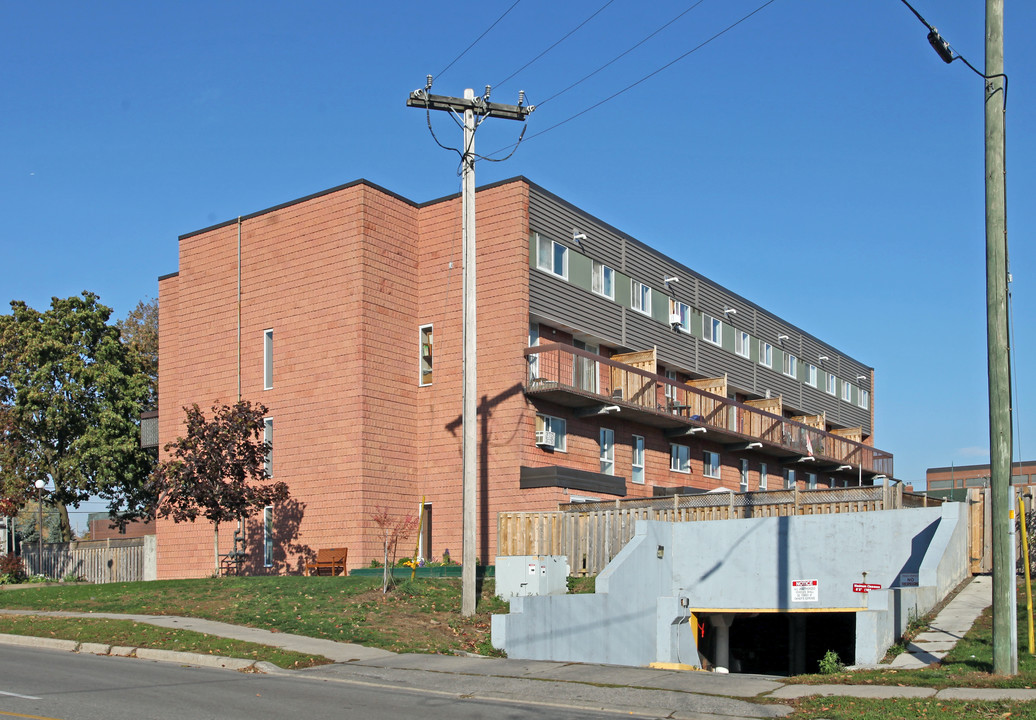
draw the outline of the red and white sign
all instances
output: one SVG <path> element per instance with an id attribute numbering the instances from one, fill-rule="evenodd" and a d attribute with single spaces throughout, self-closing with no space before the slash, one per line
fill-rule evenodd
<path id="1" fill-rule="evenodd" d="M 855 583 L 853 585 L 853 592 L 860 593 L 867 593 L 871 590 L 879 590 L 883 587 L 879 584 Z"/>
<path id="2" fill-rule="evenodd" d="M 818 580 L 814 579 L 806 580 L 791 580 L 791 602 L 819 602 L 819 589 Z"/>

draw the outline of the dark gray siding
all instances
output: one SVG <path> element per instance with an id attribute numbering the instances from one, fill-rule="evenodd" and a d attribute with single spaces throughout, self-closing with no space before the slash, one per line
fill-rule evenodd
<path id="1" fill-rule="evenodd" d="M 660 365 L 702 376 L 727 375 L 731 390 L 759 397 L 781 394 L 786 408 L 808 414 L 825 413 L 830 423 L 846 426 L 860 425 L 870 434 L 870 410 L 858 407 L 858 391 L 854 391 L 851 404 L 841 400 L 841 381 L 846 381 L 870 391 L 870 368 L 736 294 L 535 186 L 530 184 L 530 229 L 563 243 L 576 252 L 603 263 L 622 273 L 616 276 L 616 299 L 615 303 L 536 269 L 530 271 L 530 313 L 560 326 L 584 332 L 623 352 L 657 347 Z M 628 308 L 629 277 L 654 289 L 652 318 Z M 671 297 L 692 307 L 692 335 L 672 332 L 668 323 L 668 301 Z M 701 340 L 702 311 L 724 322 L 723 348 Z M 752 359 L 742 358 L 733 352 L 734 328 L 746 330 L 752 338 Z M 773 369 L 758 364 L 756 341 L 767 341 L 774 347 Z M 783 352 L 791 352 L 798 359 L 798 379 L 783 375 Z M 838 393 L 833 396 L 824 392 L 824 371 L 835 373 L 839 380 Z M 818 366 L 818 389 L 806 386 L 806 363 Z M 585 239 L 573 243 L 573 230 L 587 234 Z M 664 281 L 668 276 L 680 278 L 667 286 Z M 723 313 L 729 307 L 737 312 Z M 821 363 L 821 354 L 829 358 Z"/>

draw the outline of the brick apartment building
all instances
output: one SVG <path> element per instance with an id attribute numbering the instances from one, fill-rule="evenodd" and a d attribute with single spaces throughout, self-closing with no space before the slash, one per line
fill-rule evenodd
<path id="1" fill-rule="evenodd" d="M 991 465 L 987 464 L 954 466 L 930 468 L 926 469 L 926 491 L 928 495 L 955 501 L 966 500 L 968 488 L 986 488 L 990 487 Z M 1020 493 L 1030 493 L 1036 485 L 1036 461 L 1019 461 L 1011 464 L 1011 484 Z"/>
<path id="2" fill-rule="evenodd" d="M 727 488 L 752 490 L 870 483 L 879 475 L 892 477 L 892 455 L 873 448 L 873 370 L 521 177 L 481 188 L 477 194 L 479 438 L 478 551 L 482 563 L 493 562 L 498 511 L 555 508 L 561 503 Z M 429 516 L 419 552 L 430 559 L 461 552 L 461 212 L 459 195 L 418 204 L 361 180 L 180 237 L 179 271 L 160 278 L 160 446 L 181 433 L 184 406 L 234 402 L 239 397 L 268 406 L 267 433 L 273 440 L 271 474 L 290 485 L 293 500 L 256 518 L 246 532 L 247 572 L 297 572 L 302 558 L 319 548 L 348 546 L 350 567 L 363 566 L 382 552 L 370 515 L 382 507 L 396 515 L 415 514 L 423 497 Z M 213 566 L 211 525 L 157 522 L 159 577 L 206 576 Z"/>

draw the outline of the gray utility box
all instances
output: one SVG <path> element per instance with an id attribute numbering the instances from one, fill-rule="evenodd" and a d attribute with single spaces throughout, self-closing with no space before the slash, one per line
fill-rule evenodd
<path id="1" fill-rule="evenodd" d="M 505 599 L 517 596 L 546 595 L 566 594 L 569 571 L 567 556 L 540 556 L 500 556 L 496 557 L 495 574 L 496 595 Z"/>

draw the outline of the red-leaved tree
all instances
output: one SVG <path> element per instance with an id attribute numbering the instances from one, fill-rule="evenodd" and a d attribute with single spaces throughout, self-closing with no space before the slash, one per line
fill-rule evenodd
<path id="1" fill-rule="evenodd" d="M 262 438 L 266 406 L 242 400 L 231 406 L 213 406 L 211 420 L 207 420 L 197 404 L 184 408 L 186 435 L 166 445 L 165 450 L 173 455 L 157 465 L 152 475 L 152 483 L 158 498 L 156 516 L 171 517 L 176 523 L 205 518 L 214 524 L 215 570 L 219 571 L 219 527 L 221 523 L 245 519 L 268 505 L 284 502 L 290 496 L 285 482 L 267 483 L 266 460 L 273 447 Z"/>
<path id="2" fill-rule="evenodd" d="M 380 508 L 371 514 L 370 518 L 378 529 L 383 543 L 384 556 L 383 593 L 387 592 L 392 576 L 392 566 L 395 560 L 395 555 L 399 542 L 410 536 L 418 526 L 418 518 L 408 515 L 394 519 L 389 514 L 388 509 Z"/>

